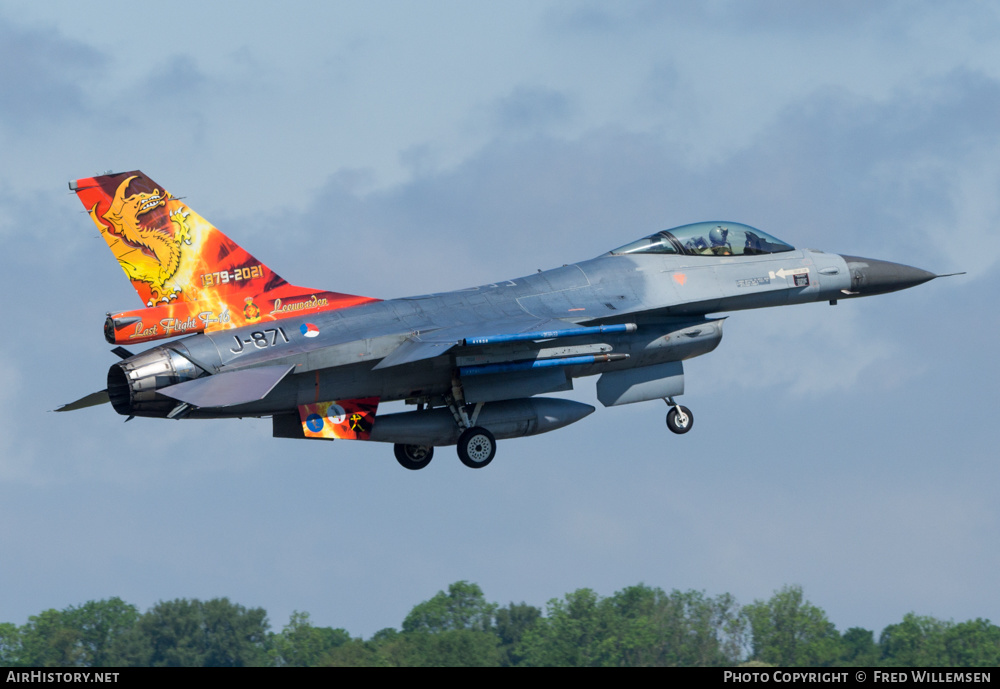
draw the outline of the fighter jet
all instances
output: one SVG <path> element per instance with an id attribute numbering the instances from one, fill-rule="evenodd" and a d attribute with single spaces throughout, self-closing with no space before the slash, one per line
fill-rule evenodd
<path id="1" fill-rule="evenodd" d="M 103 333 L 121 359 L 109 368 L 106 388 L 56 410 L 68 411 L 107 402 L 121 415 L 175 419 L 271 417 L 274 438 L 350 439 L 392 443 L 398 464 L 413 471 L 428 466 L 436 447 L 456 445 L 460 461 L 470 468 L 484 468 L 495 458 L 498 440 L 544 433 L 575 423 L 596 410 L 592 405 L 542 395 L 570 390 L 575 378 L 597 375 L 597 398 L 604 407 L 665 399 L 667 428 L 678 435 L 692 430 L 695 416 L 675 400 L 684 392 L 683 361 L 712 352 L 721 342 L 724 312 L 810 302 L 830 302 L 905 289 L 939 277 L 931 272 L 890 262 L 797 248 L 760 230 L 735 222 L 700 222 L 657 232 L 588 260 L 519 278 L 450 292 L 384 300 L 291 285 L 147 176 L 136 170 L 69 182 L 143 302 L 141 309 L 108 314 Z M 380 403 L 402 401 L 414 410 L 379 415 Z M 123 346 L 165 339 L 171 340 L 135 355 Z"/>

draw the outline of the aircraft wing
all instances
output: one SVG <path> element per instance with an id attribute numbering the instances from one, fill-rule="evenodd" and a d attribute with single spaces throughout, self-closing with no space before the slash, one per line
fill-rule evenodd
<path id="1" fill-rule="evenodd" d="M 586 331 L 583 327 L 560 320 L 550 319 L 526 318 L 453 326 L 418 333 L 408 338 L 373 368 L 382 369 L 436 357 L 447 352 L 457 346 L 479 345 L 500 342 L 521 341 L 547 339 L 578 329 Z"/>

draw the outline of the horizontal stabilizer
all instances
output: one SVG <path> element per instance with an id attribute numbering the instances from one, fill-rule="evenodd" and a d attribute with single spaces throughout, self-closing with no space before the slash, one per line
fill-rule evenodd
<path id="1" fill-rule="evenodd" d="M 92 393 L 78 400 L 68 404 L 63 405 L 53 411 L 60 412 L 64 412 L 76 410 L 92 406 L 95 406 L 109 402 L 108 390 L 103 390 L 98 392 Z"/>
<path id="2" fill-rule="evenodd" d="M 278 365 L 246 369 L 204 377 L 172 385 L 157 391 L 162 394 L 197 407 L 225 407 L 262 400 L 295 367 L 288 365 Z"/>

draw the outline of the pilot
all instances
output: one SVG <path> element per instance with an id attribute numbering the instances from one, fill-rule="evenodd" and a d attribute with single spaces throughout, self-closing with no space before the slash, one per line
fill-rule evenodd
<path id="1" fill-rule="evenodd" d="M 732 249 L 727 240 L 729 230 L 721 226 L 718 226 L 710 231 L 709 236 L 710 247 L 703 253 L 710 253 L 715 255 L 724 256 L 732 255 Z"/>
<path id="2" fill-rule="evenodd" d="M 718 226 L 710 231 L 707 239 L 703 236 L 699 236 L 687 242 L 686 247 L 692 254 L 712 256 L 710 255 L 727 256 L 732 255 L 732 250 L 727 241 L 728 229 Z"/>

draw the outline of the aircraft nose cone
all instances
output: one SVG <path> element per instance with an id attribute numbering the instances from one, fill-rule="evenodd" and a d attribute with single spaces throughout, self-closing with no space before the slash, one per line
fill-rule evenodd
<path id="1" fill-rule="evenodd" d="M 852 256 L 842 255 L 843 259 L 847 262 L 849 272 L 851 276 L 851 291 L 863 295 L 871 295 L 891 292 L 909 288 L 934 279 L 937 275 L 925 270 L 901 264 L 885 261 Z"/>

